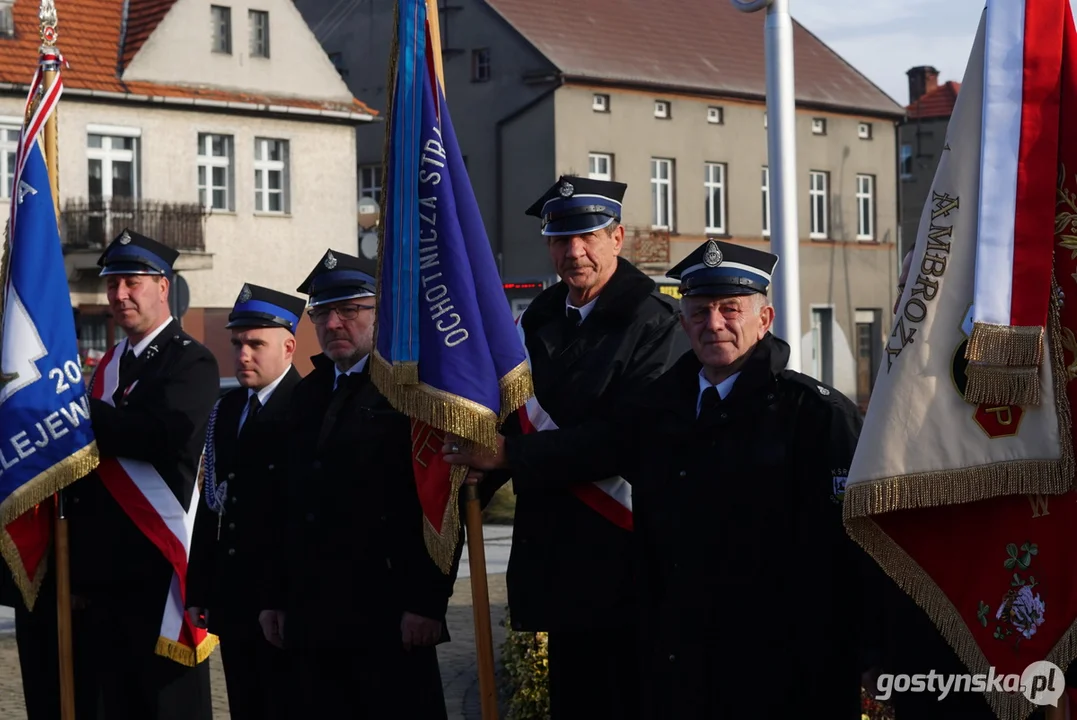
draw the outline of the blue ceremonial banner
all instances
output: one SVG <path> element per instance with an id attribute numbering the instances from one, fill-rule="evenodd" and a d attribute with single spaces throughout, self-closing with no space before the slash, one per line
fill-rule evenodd
<path id="1" fill-rule="evenodd" d="M 434 453 L 422 453 L 438 444 L 429 431 L 450 432 L 479 445 L 493 447 L 500 422 L 525 403 L 532 393 L 530 371 L 457 142 L 438 73 L 425 0 L 398 0 L 398 22 L 389 120 L 383 232 L 379 249 L 377 329 L 372 374 L 375 383 L 397 409 L 413 418 L 416 477 L 426 520 L 428 548 L 444 570 L 454 548 L 458 522 L 456 497 L 466 469 L 438 467 Z"/>
<path id="2" fill-rule="evenodd" d="M 28 137 L 23 170 L 16 173 L 9 227 L 13 229 L 4 253 L 2 331 L 0 338 L 0 548 L 30 608 L 45 572 L 52 517 L 50 512 L 42 512 L 38 506 L 64 487 L 92 471 L 98 465 L 98 453 L 90 422 L 88 395 L 83 376 L 49 177 L 39 143 Z"/>

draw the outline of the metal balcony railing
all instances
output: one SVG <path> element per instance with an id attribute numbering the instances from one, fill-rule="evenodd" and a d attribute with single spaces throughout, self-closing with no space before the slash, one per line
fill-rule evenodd
<path id="1" fill-rule="evenodd" d="M 173 249 L 190 252 L 205 250 L 205 218 L 208 212 L 198 203 L 165 202 L 138 198 L 115 197 L 107 198 L 91 197 L 68 199 L 62 207 L 60 225 L 63 244 L 67 249 L 102 249 L 122 232 L 125 228 L 151 238 Z"/>

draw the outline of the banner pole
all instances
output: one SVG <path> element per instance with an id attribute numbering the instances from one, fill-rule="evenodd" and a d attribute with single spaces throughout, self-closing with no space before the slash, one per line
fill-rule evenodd
<path id="1" fill-rule="evenodd" d="M 468 546 L 479 685 L 483 720 L 498 720 L 498 706 L 487 574 L 485 556 L 481 505 L 477 487 L 468 485 L 465 489 L 466 513 L 466 530 Z M 445 84 L 440 30 L 438 0 L 426 0 L 427 13 L 435 71 L 443 93 L 447 95 Z"/>
<path id="2" fill-rule="evenodd" d="M 75 720 L 75 700 L 69 552 L 69 540 L 65 506 L 64 491 L 54 495 L 55 515 L 55 567 L 56 577 L 58 648 L 61 720 Z M 41 44 L 40 51 L 43 74 L 43 92 L 47 92 L 56 82 L 60 68 L 59 52 L 56 46 L 58 21 L 54 0 L 41 0 L 39 10 Z M 44 129 L 44 153 L 58 230 L 61 226 L 60 220 L 58 141 L 58 105 L 47 119 Z"/>

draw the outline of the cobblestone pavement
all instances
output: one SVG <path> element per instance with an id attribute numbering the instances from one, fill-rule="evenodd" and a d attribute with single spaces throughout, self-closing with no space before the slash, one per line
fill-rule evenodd
<path id="1" fill-rule="evenodd" d="M 439 659 L 450 720 L 479 720 L 481 716 L 478 687 L 470 579 L 462 578 L 457 581 L 450 603 L 447 619 L 452 642 L 439 648 Z M 26 720 L 16 644 L 14 634 L 9 631 L 10 625 L 0 618 L 0 720 Z M 504 574 L 488 576 L 492 628 L 496 663 L 499 657 L 499 648 L 505 637 L 505 630 L 500 624 L 504 617 L 507 600 Z M 214 652 L 210 659 L 214 720 L 230 720 L 219 651 Z"/>

